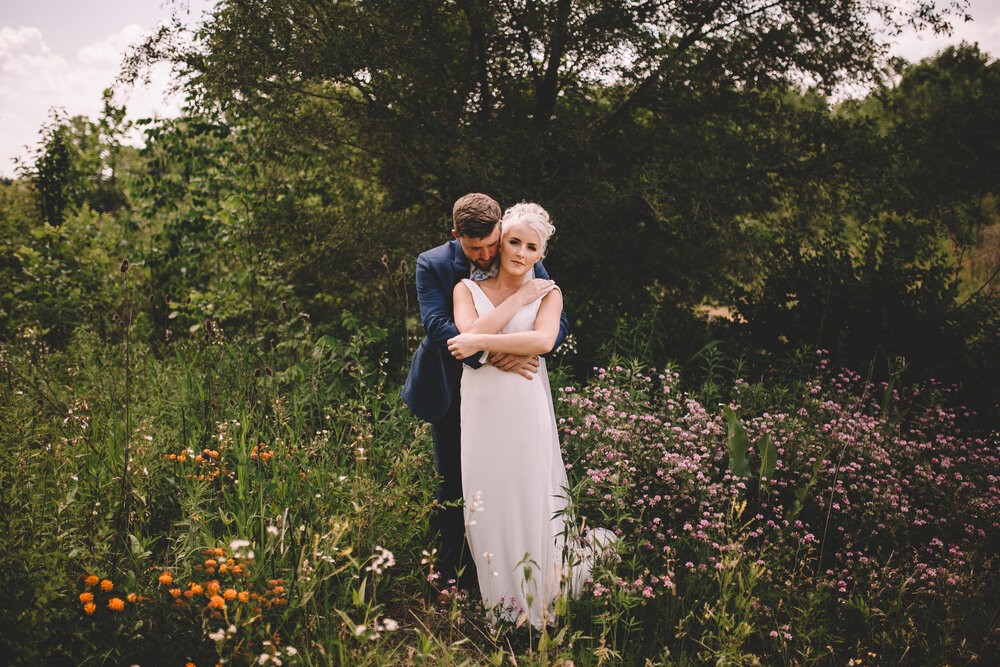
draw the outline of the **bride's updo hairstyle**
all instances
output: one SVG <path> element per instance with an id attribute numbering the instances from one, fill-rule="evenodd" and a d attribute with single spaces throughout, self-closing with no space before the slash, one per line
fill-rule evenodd
<path id="1" fill-rule="evenodd" d="M 510 227 L 518 223 L 526 224 L 539 234 L 541 242 L 542 257 L 545 255 L 547 241 L 555 231 L 555 227 L 550 221 L 549 215 L 539 204 L 522 202 L 507 208 L 500 222 L 501 239 Z"/>

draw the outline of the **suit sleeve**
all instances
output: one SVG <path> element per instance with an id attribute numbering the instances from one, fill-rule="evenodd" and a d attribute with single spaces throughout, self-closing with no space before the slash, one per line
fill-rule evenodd
<path id="1" fill-rule="evenodd" d="M 417 296 L 423 328 L 431 346 L 439 350 L 447 350 L 447 340 L 460 334 L 454 320 L 452 293 L 453 287 L 441 272 L 422 255 L 417 258 L 416 275 Z M 461 360 L 473 368 L 481 366 L 478 355 Z"/>
<path id="2" fill-rule="evenodd" d="M 559 331 L 555 342 L 549 354 L 555 351 L 563 342 L 568 332 L 568 318 L 564 308 L 560 316 L 560 322 Z M 549 275 L 540 261 L 535 266 L 535 275 L 537 278 L 550 279 Z"/>

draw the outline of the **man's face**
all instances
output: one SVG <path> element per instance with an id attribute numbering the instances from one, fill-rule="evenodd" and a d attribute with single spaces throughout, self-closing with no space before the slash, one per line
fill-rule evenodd
<path id="1" fill-rule="evenodd" d="M 471 263 L 483 270 L 488 270 L 494 262 L 499 245 L 500 236 L 498 226 L 493 229 L 489 236 L 481 238 L 473 238 L 459 235 L 456 231 L 452 230 L 453 236 L 461 243 L 464 253 Z"/>

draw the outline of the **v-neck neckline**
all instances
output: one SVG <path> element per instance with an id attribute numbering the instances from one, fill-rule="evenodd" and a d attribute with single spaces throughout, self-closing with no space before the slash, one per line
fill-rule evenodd
<path id="1" fill-rule="evenodd" d="M 490 296 L 481 286 L 478 281 L 475 281 L 470 278 L 469 280 L 481 293 L 487 300 L 491 305 L 493 309 L 497 308 L 500 304 L 494 303 Z M 503 301 L 500 302 L 503 303 Z"/>

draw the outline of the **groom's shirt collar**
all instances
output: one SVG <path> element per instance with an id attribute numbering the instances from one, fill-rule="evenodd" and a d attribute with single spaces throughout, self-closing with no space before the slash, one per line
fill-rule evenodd
<path id="1" fill-rule="evenodd" d="M 484 271 L 469 261 L 463 250 L 460 242 L 452 239 L 451 243 L 453 247 L 453 263 L 460 273 L 466 273 L 472 280 L 477 281 L 497 276 L 499 266 L 499 259 L 498 255 L 489 270 Z"/>

